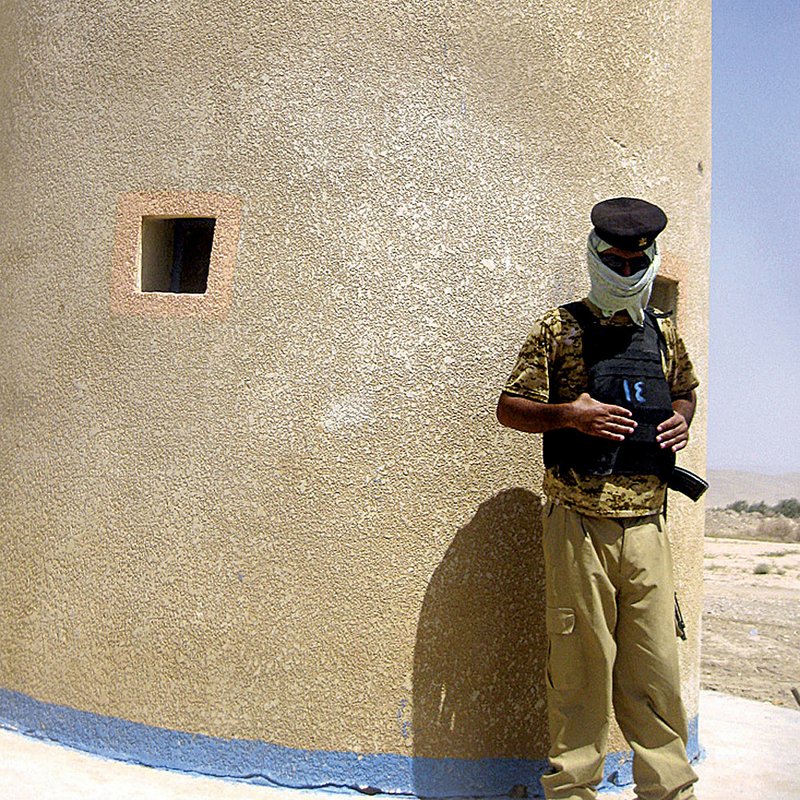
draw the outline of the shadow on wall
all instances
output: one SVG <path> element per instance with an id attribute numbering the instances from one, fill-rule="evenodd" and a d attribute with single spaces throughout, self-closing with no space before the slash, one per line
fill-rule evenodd
<path id="1" fill-rule="evenodd" d="M 471 521 L 458 531 L 431 580 L 423 602 L 414 657 L 413 686 L 414 773 L 415 793 L 419 796 L 438 796 L 454 764 L 441 759 L 485 759 L 485 770 L 495 769 L 489 759 L 545 759 L 548 747 L 544 671 L 547 648 L 545 625 L 544 567 L 541 546 L 541 498 L 520 487 L 504 491 L 481 504 Z"/>

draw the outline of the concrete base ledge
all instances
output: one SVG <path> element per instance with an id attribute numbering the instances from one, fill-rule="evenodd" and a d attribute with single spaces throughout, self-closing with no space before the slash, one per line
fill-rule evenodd
<path id="1" fill-rule="evenodd" d="M 331 800 L 333 791 L 278 788 L 149 768 L 102 758 L 6 730 L 0 730 L 0 796 L 6 800 L 187 800 Z M 800 741 L 800 712 L 712 692 L 701 692 L 702 737 L 709 756 L 696 767 L 700 777 L 697 796 L 703 800 L 742 800 L 759 797 L 775 800 L 796 800 L 800 795 L 800 751 L 788 744 Z M 614 796 L 616 800 L 626 800 L 635 796 L 631 787 Z"/>
<path id="2" fill-rule="evenodd" d="M 225 739 L 160 728 L 47 703 L 11 690 L 0 690 L 0 726 L 24 734 L 127 763 L 281 788 L 375 794 L 384 793 L 428 797 L 468 797 L 536 796 L 540 793 L 539 778 L 547 768 L 547 761 L 519 759 L 438 759 L 390 754 L 368 754 L 294 749 L 262 741 Z M 618 789 L 632 783 L 631 753 L 615 753 L 607 757 L 603 790 Z M 690 755 L 696 760 L 700 755 L 696 719 L 691 732 Z"/>

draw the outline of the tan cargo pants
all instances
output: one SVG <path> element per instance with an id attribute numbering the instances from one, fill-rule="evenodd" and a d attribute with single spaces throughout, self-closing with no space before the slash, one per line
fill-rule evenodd
<path id="1" fill-rule="evenodd" d="M 681 700 L 674 609 L 672 562 L 663 517 L 659 514 L 633 518 L 596 518 L 547 502 L 543 513 L 549 653 L 547 671 L 548 712 L 551 741 L 550 762 L 554 771 L 541 779 L 547 799 L 584 800 L 597 797 L 595 787 L 602 778 L 612 704 L 619 726 L 634 753 L 633 774 L 638 798 L 645 800 L 694 800 L 693 783 L 698 779 L 686 757 L 687 721 Z"/>

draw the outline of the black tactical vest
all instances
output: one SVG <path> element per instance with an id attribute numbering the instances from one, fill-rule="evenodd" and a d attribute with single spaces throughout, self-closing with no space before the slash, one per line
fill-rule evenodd
<path id="1" fill-rule="evenodd" d="M 581 301 L 562 306 L 578 321 L 582 332 L 583 354 L 588 380 L 587 391 L 593 399 L 630 409 L 637 424 L 636 430 L 621 443 L 581 433 L 573 429 L 562 429 L 546 432 L 543 438 L 545 467 L 561 466 L 571 468 L 580 474 L 594 476 L 613 475 L 656 475 L 666 480 L 676 462 L 672 450 L 662 450 L 655 440 L 657 425 L 673 414 L 671 396 L 662 365 L 661 352 L 666 346 L 654 312 L 647 308 L 644 326 L 630 325 L 601 325 L 593 313 Z M 550 402 L 564 402 L 554 397 L 551 389 Z"/>

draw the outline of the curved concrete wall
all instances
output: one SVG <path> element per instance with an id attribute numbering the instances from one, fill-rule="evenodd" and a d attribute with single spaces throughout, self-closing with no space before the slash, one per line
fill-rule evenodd
<path id="1" fill-rule="evenodd" d="M 538 541 L 539 441 L 499 428 L 493 414 L 496 397 L 533 318 L 586 290 L 583 247 L 592 203 L 620 193 L 645 196 L 668 210 L 664 269 L 679 281 L 679 321 L 704 379 L 710 175 L 710 2 L 520 3 L 343 4 L 86 3 L 6 2 L 3 13 L 0 280 L 0 527 L 6 566 L 0 578 L 0 717 L 7 723 L 123 757 L 299 784 L 367 785 L 425 793 L 498 793 L 534 781 L 546 753 L 542 571 Z M 136 238 L 143 215 L 222 215 L 212 253 L 208 300 L 187 296 L 136 299 Z M 697 713 L 702 511 L 676 499 L 671 510 L 678 574 L 691 636 L 683 648 L 687 703 Z M 704 471 L 704 416 L 701 410 L 684 464 Z M 210 745 L 187 761 L 181 733 L 202 734 Z M 223 769 L 213 764 L 220 747 L 234 748 Z M 248 758 L 236 745 L 267 748 Z"/>

